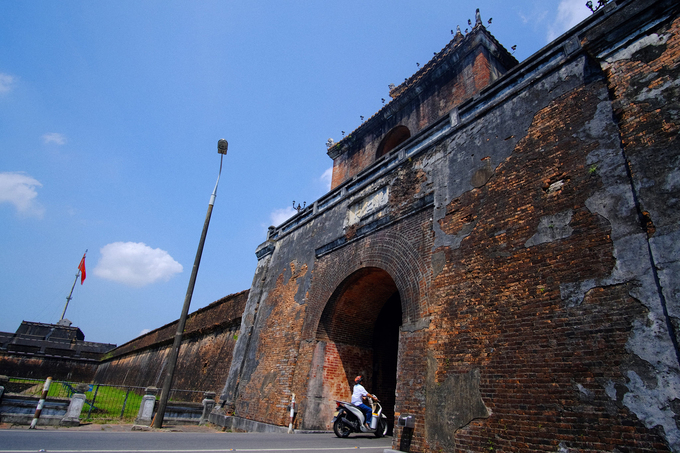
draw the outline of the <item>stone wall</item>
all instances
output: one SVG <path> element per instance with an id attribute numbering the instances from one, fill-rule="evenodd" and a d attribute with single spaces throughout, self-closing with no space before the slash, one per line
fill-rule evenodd
<path id="1" fill-rule="evenodd" d="M 80 382 L 91 382 L 99 366 L 99 359 L 84 359 L 68 357 L 58 357 L 41 354 L 21 354 L 0 352 L 0 372 L 11 377 L 19 377 L 44 380 L 48 377 L 52 377 L 56 380 L 62 380 Z"/>
<path id="2" fill-rule="evenodd" d="M 231 363 L 233 347 L 236 342 L 242 314 L 248 295 L 248 290 L 228 296 L 190 314 L 185 325 L 185 330 L 173 382 L 173 388 L 188 390 L 219 391 Z M 177 320 L 139 337 L 115 349 L 106 355 L 97 370 L 94 381 L 98 383 L 146 387 L 151 386 L 161 387 L 165 376 L 164 372 L 169 352 L 172 346 L 177 326 Z"/>
<path id="3" fill-rule="evenodd" d="M 419 451 L 680 451 L 677 395 L 680 390 L 678 347 L 678 212 L 680 148 L 677 143 L 679 123 L 679 5 L 673 1 L 632 0 L 612 3 L 543 49 L 450 110 L 420 126 L 409 139 L 354 173 L 341 170 L 334 190 L 270 233 L 257 251 L 258 265 L 219 405 L 210 420 L 229 415 L 264 423 L 285 425 L 292 393 L 298 402 L 296 428 L 329 428 L 335 399 L 348 399 L 354 375 L 365 375 L 368 390 L 379 394 L 390 417 L 413 415 L 416 428 L 395 428 L 394 448 Z M 382 139 L 375 135 L 386 118 L 375 116 L 353 134 L 359 156 Z M 448 84 L 417 78 L 412 89 L 421 92 Z M 457 73 L 436 56 L 432 71 Z M 411 109 L 397 97 L 387 106 Z M 487 33 L 477 27 L 466 39 Z"/>

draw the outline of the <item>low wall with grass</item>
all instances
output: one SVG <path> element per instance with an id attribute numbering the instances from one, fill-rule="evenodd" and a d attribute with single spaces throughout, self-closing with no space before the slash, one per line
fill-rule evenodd
<path id="1" fill-rule="evenodd" d="M 81 423 L 107 423 L 116 422 L 133 423 L 137 417 L 145 390 L 143 387 L 93 384 L 82 386 L 85 400 L 79 419 Z M 43 388 L 44 381 L 35 379 L 10 378 L 0 380 L 0 423 L 27 425 L 31 423 Z M 38 425 L 60 425 L 67 412 L 71 399 L 79 386 L 77 382 L 56 380 L 51 383 Z M 200 391 L 171 390 L 165 417 L 168 423 L 199 423 L 203 408 L 202 403 L 190 402 L 204 398 L 204 393 Z"/>
<path id="2" fill-rule="evenodd" d="M 242 315 L 248 295 L 248 291 L 230 295 L 190 314 L 187 320 L 172 388 L 181 389 L 220 392 L 231 363 L 234 346 L 238 337 Z M 94 383 L 142 387 L 153 386 L 158 387 L 162 386 L 167 358 L 173 343 L 177 325 L 177 320 L 122 345 L 106 354 L 94 377 Z M 184 400 L 199 403 L 202 398 L 202 394 Z"/>

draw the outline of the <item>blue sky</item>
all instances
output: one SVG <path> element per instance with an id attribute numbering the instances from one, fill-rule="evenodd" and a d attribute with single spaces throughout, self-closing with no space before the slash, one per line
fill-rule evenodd
<path id="1" fill-rule="evenodd" d="M 85 284 L 77 284 L 66 317 L 83 330 L 86 340 L 121 344 L 179 317 L 209 200 L 219 170 L 218 139 L 227 138 L 229 146 L 191 306 L 191 312 L 229 294 L 249 289 L 256 264 L 255 249 L 265 239 L 266 229 L 292 215 L 292 201 L 311 203 L 328 191 L 331 164 L 324 145 L 329 137 L 337 141 L 381 108 L 390 83 L 398 85 L 446 45 L 458 24 L 464 30 L 478 7 L 485 25 L 507 49 L 516 44 L 515 56 L 522 61 L 590 14 L 584 0 L 372 1 L 315 2 L 311 1 L 33 1 L 7 0 L 0 3 L 0 308 L 0 331 L 14 332 L 22 320 L 57 323 L 84 252 L 87 248 Z"/>

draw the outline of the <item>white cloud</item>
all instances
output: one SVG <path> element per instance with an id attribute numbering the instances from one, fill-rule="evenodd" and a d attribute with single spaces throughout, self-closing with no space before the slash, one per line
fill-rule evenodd
<path id="1" fill-rule="evenodd" d="M 64 145 L 67 141 L 65 136 L 63 134 L 57 133 L 47 133 L 42 136 L 43 141 L 45 144 L 54 143 L 58 145 Z"/>
<path id="2" fill-rule="evenodd" d="M 101 258 L 92 272 L 99 277 L 135 287 L 141 287 L 160 280 L 167 281 L 176 274 L 183 271 L 182 265 L 177 262 L 164 250 L 152 248 L 143 243 L 125 242 L 116 242 L 107 245 L 100 249 Z"/>
<path id="3" fill-rule="evenodd" d="M 591 11 L 585 6 L 585 2 L 582 0 L 561 0 L 557 8 L 557 12 L 555 20 L 548 28 L 547 39 L 549 43 L 579 23 L 591 14 Z"/>
<path id="4" fill-rule="evenodd" d="M 332 166 L 326 170 L 322 175 L 320 178 L 321 182 L 325 185 L 327 191 L 330 191 L 332 179 L 333 168 Z"/>
<path id="5" fill-rule="evenodd" d="M 537 3 L 535 2 L 531 5 L 533 9 L 525 13 L 521 11 L 517 12 L 523 24 L 528 25 L 533 25 L 540 24 L 544 22 L 545 18 L 548 14 L 548 10 L 545 9 L 544 3 Z"/>
<path id="6" fill-rule="evenodd" d="M 0 203 L 8 203 L 13 205 L 21 216 L 34 217 L 41 218 L 44 213 L 44 209 L 40 203 L 36 200 L 37 194 L 36 188 L 43 187 L 41 183 L 32 177 L 27 175 L 22 172 L 2 172 L 0 175 Z"/>
<path id="7" fill-rule="evenodd" d="M 152 330 L 150 329 L 146 328 L 142 330 L 138 335 L 138 337 L 142 336 L 150 332 Z"/>
<path id="8" fill-rule="evenodd" d="M 298 212 L 290 206 L 289 207 L 281 209 L 274 210 L 270 215 L 271 220 L 273 226 L 278 226 L 284 222 Z"/>
<path id="9" fill-rule="evenodd" d="M 14 83 L 15 79 L 14 77 L 8 74 L 2 73 L 0 73 L 0 93 L 5 93 L 10 92 Z"/>

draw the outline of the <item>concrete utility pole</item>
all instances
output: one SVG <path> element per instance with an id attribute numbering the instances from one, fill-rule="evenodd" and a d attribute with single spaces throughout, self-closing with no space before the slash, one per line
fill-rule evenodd
<path id="1" fill-rule="evenodd" d="M 206 217 L 198 247 L 181 315 L 179 319 L 172 349 L 170 353 L 167 371 L 162 389 L 157 413 L 154 418 L 152 426 L 155 428 L 161 428 L 163 423 L 167 402 L 173 379 L 185 324 L 192 297 L 198 270 L 214 204 L 222 168 L 223 157 L 227 154 L 228 142 L 224 139 L 218 140 L 218 152 L 221 156 L 220 161 L 220 168 L 216 184 L 210 199 Z"/>

